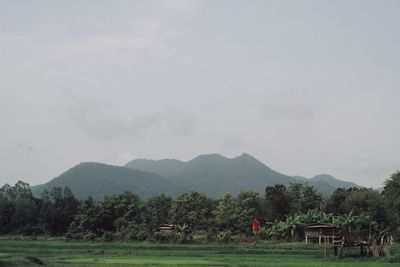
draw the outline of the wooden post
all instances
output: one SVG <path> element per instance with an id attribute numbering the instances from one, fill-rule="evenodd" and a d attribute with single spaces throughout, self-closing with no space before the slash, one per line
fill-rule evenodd
<path id="1" fill-rule="evenodd" d="M 305 239 L 305 244 L 308 244 L 308 236 L 306 234 Z"/>
<path id="2" fill-rule="evenodd" d="M 342 258 L 343 254 L 345 239 L 345 237 L 343 236 L 339 251 L 339 258 Z"/>

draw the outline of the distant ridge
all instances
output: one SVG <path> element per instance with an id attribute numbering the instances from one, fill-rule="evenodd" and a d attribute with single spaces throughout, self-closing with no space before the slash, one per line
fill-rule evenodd
<path id="1" fill-rule="evenodd" d="M 324 174 L 316 176 L 310 179 L 299 176 L 289 176 L 273 170 L 247 153 L 231 159 L 218 154 L 201 155 L 187 162 L 166 160 L 161 160 L 157 161 L 151 160 L 147 163 L 148 160 L 138 159 L 129 162 L 125 167 L 157 173 L 170 181 L 181 185 L 190 190 L 200 191 L 212 197 L 218 196 L 220 193 L 229 192 L 236 194 L 243 190 L 252 190 L 264 194 L 265 187 L 269 185 L 280 184 L 288 184 L 292 182 L 297 182 L 309 184 L 324 194 L 329 194 L 339 187 L 349 188 L 357 185 L 353 183 L 339 180 L 332 176 Z M 170 162 L 172 163 L 169 167 L 165 166 Z"/>
<path id="2" fill-rule="evenodd" d="M 132 169 L 99 163 L 88 162 L 81 163 L 63 173 L 46 184 L 33 187 L 34 194 L 38 195 L 45 189 L 51 190 L 52 187 L 69 186 L 77 198 L 83 199 L 91 196 L 96 199 L 101 199 L 106 195 L 119 194 L 125 191 L 131 191 L 143 198 L 148 198 L 162 193 L 173 196 L 184 191 L 182 188 L 168 181 L 163 177 L 156 174 Z"/>
<path id="3" fill-rule="evenodd" d="M 156 160 L 140 159 L 136 159 L 136 160 L 129 162 L 124 166 L 128 168 L 141 170 L 143 171 L 155 173 L 162 176 L 166 176 L 173 175 L 176 171 L 178 169 L 184 165 L 185 163 L 182 161 L 177 160 L 173 159 L 165 159 L 157 161 Z"/>
<path id="4" fill-rule="evenodd" d="M 317 175 L 309 179 L 310 182 L 317 182 L 322 181 L 327 183 L 335 187 L 342 187 L 346 188 L 353 187 L 360 187 L 354 183 L 346 181 L 340 180 L 330 175 L 326 174 L 319 174 L 321 175 Z"/>
<path id="5" fill-rule="evenodd" d="M 187 162 L 174 159 L 153 160 L 149 159 L 134 159 L 122 167 L 92 162 L 81 163 L 70 169 L 43 185 L 36 186 L 32 188 L 35 195 L 39 195 L 45 189 L 49 190 L 56 186 L 69 186 L 76 196 L 81 199 L 91 196 L 96 199 L 102 199 L 105 195 L 118 194 L 124 191 L 131 191 L 143 198 L 148 198 L 162 193 L 173 196 L 189 191 L 197 191 L 214 198 L 225 192 L 229 192 L 235 195 L 245 190 L 252 190 L 264 195 L 265 187 L 280 184 L 287 185 L 294 182 L 307 184 L 313 186 L 323 194 L 330 194 L 339 187 L 360 187 L 353 183 L 340 180 L 328 174 L 322 174 L 309 178 L 298 176 L 290 176 L 277 172 L 247 153 L 233 158 L 228 158 L 218 154 L 201 155 Z"/>

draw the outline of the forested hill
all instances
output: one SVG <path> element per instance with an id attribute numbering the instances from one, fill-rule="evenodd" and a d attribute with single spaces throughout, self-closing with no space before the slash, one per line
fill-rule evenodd
<path id="1" fill-rule="evenodd" d="M 229 192 L 235 195 L 243 191 L 250 190 L 258 192 L 263 196 L 266 186 L 278 184 L 287 185 L 292 182 L 303 183 L 313 186 L 322 193 L 327 195 L 333 192 L 336 188 L 341 187 L 349 188 L 357 185 L 337 179 L 328 175 L 319 175 L 309 179 L 298 176 L 291 177 L 273 170 L 249 154 L 243 154 L 234 158 L 227 158 L 218 154 L 211 154 L 199 156 L 187 162 L 172 159 L 158 160 L 151 160 L 139 159 L 129 162 L 125 167 L 121 167 L 97 163 L 82 163 L 72 168 L 45 184 L 33 187 L 33 193 L 38 196 L 46 187 L 49 191 L 52 187 L 66 186 L 70 187 L 75 195 L 81 199 L 91 196 L 96 199 L 102 199 L 104 195 L 119 194 L 125 191 L 131 191 L 143 198 L 148 198 L 162 193 L 173 196 L 189 191 L 194 191 L 203 193 L 209 197 L 215 198 L 225 192 Z"/>
<path id="2" fill-rule="evenodd" d="M 263 194 L 266 186 L 277 184 L 288 184 L 291 182 L 306 183 L 315 187 L 316 189 L 324 194 L 329 194 L 339 187 L 349 188 L 350 187 L 358 187 L 356 184 L 339 180 L 332 176 L 324 174 L 316 176 L 310 179 L 298 176 L 288 176 L 273 170 L 252 156 L 246 153 L 231 159 L 218 154 L 203 155 L 199 156 L 192 160 L 185 162 L 171 159 L 155 161 L 154 160 L 137 159 L 127 163 L 125 167 L 156 173 L 175 183 L 181 185 L 189 190 L 201 192 L 213 197 L 225 192 L 229 192 L 236 194 L 243 190 L 253 190 Z"/>
<path id="3" fill-rule="evenodd" d="M 82 163 L 63 173 L 46 184 L 32 187 L 32 190 L 35 195 L 39 195 L 46 187 L 49 191 L 54 187 L 62 187 L 66 186 L 70 188 L 76 197 L 83 199 L 91 196 L 95 199 L 102 199 L 104 195 L 119 194 L 125 191 L 131 191 L 143 198 L 148 198 L 159 194 L 162 192 L 168 195 L 174 196 L 184 192 L 182 188 L 176 185 L 157 174 L 121 167 L 97 163 Z"/>

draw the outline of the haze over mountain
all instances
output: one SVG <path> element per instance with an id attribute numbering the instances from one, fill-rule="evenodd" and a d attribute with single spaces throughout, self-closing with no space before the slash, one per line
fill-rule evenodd
<path id="1" fill-rule="evenodd" d="M 310 179 L 299 176 L 289 176 L 273 170 L 249 154 L 245 153 L 237 157 L 228 158 L 218 154 L 201 155 L 187 162 L 171 159 L 156 160 L 138 159 L 133 160 L 121 167 L 98 163 L 81 163 L 45 184 L 33 187 L 33 191 L 37 195 L 45 189 L 49 190 L 56 186 L 69 186 L 76 196 L 81 199 L 91 196 L 96 199 L 100 199 L 104 196 L 125 191 L 132 191 L 145 199 L 162 193 L 173 196 L 188 191 L 195 191 L 203 193 L 210 197 L 216 197 L 225 192 L 236 194 L 244 190 L 252 190 L 263 194 L 266 186 L 278 184 L 288 184 L 292 182 L 306 183 L 313 186 L 322 193 L 329 194 L 339 187 L 353 187 L 357 184 L 339 180 L 332 176 L 325 174 L 318 175 Z"/>
<path id="2" fill-rule="evenodd" d="M 150 0 L 146 1 L 35 1 L 22 5 L 20 1 L 0 1 L 0 124 L 0 184 L 14 184 L 19 180 L 40 185 L 80 162 L 104 162 L 119 166 L 139 157 L 152 159 L 171 158 L 188 160 L 212 150 L 232 157 L 246 151 L 284 174 L 302 174 L 308 177 L 322 173 L 331 173 L 364 186 L 380 187 L 391 174 L 400 168 L 400 77 L 399 73 L 400 55 L 400 1 L 306 1 L 284 0 L 246 1 Z"/>

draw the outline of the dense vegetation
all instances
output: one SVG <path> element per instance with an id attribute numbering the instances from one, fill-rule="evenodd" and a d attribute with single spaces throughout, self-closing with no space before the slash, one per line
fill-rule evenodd
<path id="1" fill-rule="evenodd" d="M 328 222 L 338 224 L 345 229 L 361 231 L 367 228 L 383 229 L 391 225 L 394 234 L 399 235 L 400 231 L 400 171 L 392 175 L 386 182 L 382 193 L 364 188 L 338 189 L 328 197 L 325 198 L 312 187 L 302 184 L 292 183 L 288 186 L 278 185 L 266 187 L 264 196 L 260 196 L 258 192 L 244 191 L 235 197 L 228 193 L 223 194 L 217 199 L 211 199 L 197 192 L 188 192 L 173 198 L 162 194 L 145 200 L 130 192 L 107 196 L 101 201 L 96 201 L 90 197 L 81 201 L 77 200 L 69 188 L 54 187 L 51 191 L 45 190 L 40 198 L 34 197 L 28 184 L 20 181 L 13 186 L 5 185 L 0 188 L 0 234 L 47 235 L 89 240 L 98 239 L 107 240 L 139 240 L 168 241 L 180 243 L 192 242 L 195 237 L 207 241 L 217 240 L 228 241 L 233 239 L 242 240 L 252 235 L 251 222 L 254 217 L 258 218 L 262 224 L 260 238 L 298 240 L 302 239 L 302 224 L 313 222 Z M 163 224 L 176 224 L 176 230 L 171 233 L 160 233 L 156 228 Z"/>

